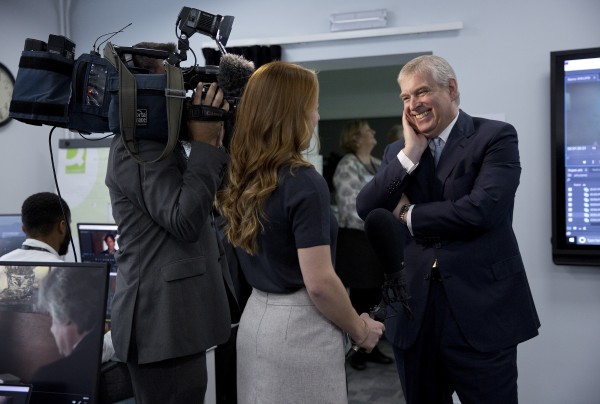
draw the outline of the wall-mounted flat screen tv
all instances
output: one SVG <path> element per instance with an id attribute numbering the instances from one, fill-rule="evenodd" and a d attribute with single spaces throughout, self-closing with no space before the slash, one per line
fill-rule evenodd
<path id="1" fill-rule="evenodd" d="M 552 189 L 552 251 L 554 263 L 558 265 L 585 265 L 600 266 L 600 48 L 591 48 L 551 52 L 551 85 Z"/>

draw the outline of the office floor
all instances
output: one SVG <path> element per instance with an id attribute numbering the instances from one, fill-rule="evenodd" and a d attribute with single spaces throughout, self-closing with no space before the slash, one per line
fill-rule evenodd
<path id="1" fill-rule="evenodd" d="M 360 371 L 355 371 L 347 362 L 346 367 L 348 386 L 348 398 L 349 404 L 405 404 L 405 402 L 397 372 L 395 363 L 386 365 L 367 362 L 367 369 Z M 386 341 L 382 339 L 379 345 L 382 352 L 388 356 L 393 357 L 391 345 Z"/>
<path id="2" fill-rule="evenodd" d="M 396 364 L 382 365 L 368 362 L 366 370 L 360 371 L 355 371 L 347 362 L 346 367 L 348 386 L 348 404 L 405 404 L 404 398 L 396 369 Z M 387 341 L 382 340 L 379 345 L 382 352 L 391 357 L 393 357 L 392 347 Z M 119 404 L 135 404 L 135 400 L 130 399 L 117 403 Z"/>

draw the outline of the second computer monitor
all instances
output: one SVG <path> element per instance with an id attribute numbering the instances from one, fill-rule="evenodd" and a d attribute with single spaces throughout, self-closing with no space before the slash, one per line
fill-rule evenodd
<path id="1" fill-rule="evenodd" d="M 93 262 L 108 263 L 111 272 L 117 272 L 117 268 L 114 256 L 114 254 L 118 249 L 118 228 L 116 224 L 78 223 L 77 226 L 81 259 L 82 262 Z"/>
<path id="2" fill-rule="evenodd" d="M 0 214 L 0 256 L 16 249 L 20 248 L 26 237 L 22 229 L 21 214 Z"/>
<path id="3" fill-rule="evenodd" d="M 108 322 L 111 318 L 112 314 L 112 300 L 114 295 L 116 284 L 116 276 L 118 268 L 114 255 L 117 251 L 119 247 L 118 242 L 119 236 L 117 224 L 83 223 L 78 223 L 77 226 L 81 259 L 82 262 L 86 262 L 107 263 L 110 271 L 106 312 L 106 318 Z"/>

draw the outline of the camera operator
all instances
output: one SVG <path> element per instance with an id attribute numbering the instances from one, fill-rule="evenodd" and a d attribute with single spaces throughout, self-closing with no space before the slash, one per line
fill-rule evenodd
<path id="1" fill-rule="evenodd" d="M 225 175 L 228 158 L 222 147 L 224 122 L 188 121 L 188 156 L 182 143 L 165 159 L 153 163 L 139 164 L 128 154 L 120 135 L 116 135 L 111 143 L 106 179 L 109 190 L 114 218 L 120 229 L 119 248 L 115 255 L 119 268 L 112 312 L 112 338 L 117 357 L 127 363 L 137 403 L 169 403 L 202 402 L 207 388 L 206 349 L 228 341 L 231 323 L 226 290 L 228 284 L 226 262 L 216 232 L 212 213 L 214 197 Z M 203 83 L 199 83 L 192 99 L 193 104 L 210 106 L 228 111 L 229 107 L 216 83 L 212 83 L 202 98 Z M 163 143 L 138 138 L 137 146 L 140 157 L 147 159 L 157 155 L 165 148 Z"/>

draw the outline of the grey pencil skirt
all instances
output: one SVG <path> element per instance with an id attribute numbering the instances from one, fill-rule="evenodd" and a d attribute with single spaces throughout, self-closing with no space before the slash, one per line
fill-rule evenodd
<path id="1" fill-rule="evenodd" d="M 344 362 L 344 337 L 342 331 L 322 315 L 313 304 L 305 288 L 287 295 L 267 293 L 254 289 L 245 307 L 240 323 L 237 338 L 237 386 L 238 404 L 279 404 L 283 403 L 338 404 L 347 403 L 347 389 Z"/>

